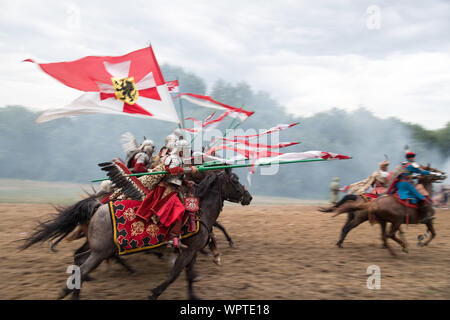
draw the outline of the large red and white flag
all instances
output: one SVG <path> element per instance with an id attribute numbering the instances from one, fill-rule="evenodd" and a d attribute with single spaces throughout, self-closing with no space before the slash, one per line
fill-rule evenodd
<path id="1" fill-rule="evenodd" d="M 201 95 L 190 93 L 182 93 L 177 96 L 197 105 L 209 108 L 219 109 L 221 110 L 232 111 L 227 115 L 234 118 L 238 118 L 241 122 L 245 120 L 255 112 L 245 110 L 231 106 L 225 104 L 215 100 L 208 96 Z"/>
<path id="2" fill-rule="evenodd" d="M 101 113 L 126 115 L 150 118 L 174 122 L 180 122 L 167 86 L 151 47 L 147 47 L 122 56 L 89 56 L 75 61 L 67 62 L 39 64 L 42 70 L 65 85 L 86 92 L 70 104 L 64 107 L 48 110 L 39 116 L 36 122 L 44 122 L 63 117 L 68 117 L 83 114 L 90 114 Z M 28 58 L 26 61 L 35 62 Z"/>

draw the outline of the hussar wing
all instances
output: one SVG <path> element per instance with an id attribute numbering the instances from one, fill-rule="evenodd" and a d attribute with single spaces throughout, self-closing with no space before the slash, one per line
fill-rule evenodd
<path id="1" fill-rule="evenodd" d="M 134 151 L 134 150 L 138 149 L 139 146 L 136 139 L 135 138 L 132 133 L 128 132 L 122 134 L 120 141 L 122 144 L 122 148 L 125 153 L 128 154 L 128 152 Z"/>

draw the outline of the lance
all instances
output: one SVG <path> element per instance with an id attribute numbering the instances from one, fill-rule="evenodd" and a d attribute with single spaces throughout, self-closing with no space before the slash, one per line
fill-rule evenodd
<path id="1" fill-rule="evenodd" d="M 255 166 L 265 166 L 277 164 L 288 164 L 293 163 L 312 162 L 325 161 L 329 161 L 329 159 L 316 158 L 314 159 L 292 160 L 288 161 L 277 161 L 264 163 L 248 164 L 250 163 L 240 164 L 228 165 L 208 166 L 200 165 L 195 167 L 200 171 L 198 172 L 203 172 L 213 170 L 230 169 L 235 168 L 239 168 Z M 166 171 L 159 171 L 155 172 L 140 173 L 125 175 L 128 176 L 141 176 L 148 175 L 165 174 L 169 173 Z M 98 182 L 102 181 L 109 180 L 109 178 L 100 179 L 93 180 L 90 182 Z M 352 160 L 352 157 L 347 158 Z M 346 160 L 344 159 L 338 159 L 341 160 Z"/>

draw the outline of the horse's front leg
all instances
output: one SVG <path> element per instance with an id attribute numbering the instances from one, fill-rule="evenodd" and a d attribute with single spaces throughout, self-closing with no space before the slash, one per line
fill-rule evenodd
<path id="1" fill-rule="evenodd" d="M 231 247 L 234 247 L 234 244 L 231 238 L 224 227 L 219 223 L 217 221 L 214 225 L 214 227 L 216 227 L 220 229 L 222 231 L 226 238 L 229 243 L 230 248 Z"/>
<path id="2" fill-rule="evenodd" d="M 165 291 L 168 286 L 176 280 L 181 272 L 193 259 L 196 254 L 196 250 L 188 247 L 187 249 L 183 249 L 181 253 L 176 260 L 168 279 L 160 285 L 152 290 L 152 296 L 151 294 L 148 299 L 155 300 Z"/>
<path id="3" fill-rule="evenodd" d="M 423 246 L 425 246 L 427 245 L 435 238 L 436 234 L 432 221 L 429 221 L 426 223 L 428 231 L 432 234 L 431 235 L 427 241 L 422 243 L 423 242 L 421 242 Z"/>

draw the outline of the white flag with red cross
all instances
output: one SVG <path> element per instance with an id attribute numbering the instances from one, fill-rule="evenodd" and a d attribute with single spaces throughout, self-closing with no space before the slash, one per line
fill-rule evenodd
<path id="1" fill-rule="evenodd" d="M 39 116 L 36 122 L 44 122 L 64 117 L 69 117 L 84 114 L 95 114 L 100 113 L 125 115 L 149 118 L 179 123 L 179 121 L 168 87 L 164 79 L 151 47 L 147 47 L 122 56 L 89 56 L 75 61 L 54 63 L 38 64 L 42 70 L 65 85 L 86 92 L 67 106 L 46 111 Z M 35 62 L 28 58 L 26 61 Z"/>

